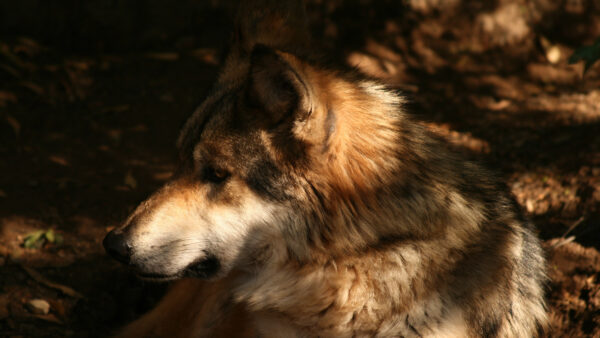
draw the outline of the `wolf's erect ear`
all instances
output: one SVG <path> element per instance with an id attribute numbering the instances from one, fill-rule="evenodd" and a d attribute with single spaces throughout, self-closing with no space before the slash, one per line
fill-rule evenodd
<path id="1" fill-rule="evenodd" d="M 249 104 L 266 112 L 269 116 L 270 120 L 273 125 L 278 123 L 293 113 L 297 117 L 301 117 L 309 113 L 311 109 L 310 104 L 310 91 L 305 81 L 301 77 L 300 72 L 296 69 L 279 54 L 274 50 L 263 45 L 258 45 L 254 47 L 251 55 L 249 80 L 246 95 Z"/>

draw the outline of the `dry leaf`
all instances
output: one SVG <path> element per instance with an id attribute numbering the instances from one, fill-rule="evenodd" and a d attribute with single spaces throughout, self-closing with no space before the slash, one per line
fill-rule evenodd
<path id="1" fill-rule="evenodd" d="M 135 189 L 137 186 L 137 182 L 135 178 L 133 176 L 130 170 L 125 177 L 124 180 L 124 184 L 128 186 L 133 189 Z"/>
<path id="2" fill-rule="evenodd" d="M 56 315 L 49 313 L 51 314 L 41 315 L 42 314 L 35 315 L 31 315 L 31 317 L 37 318 L 46 321 L 51 322 L 57 324 L 63 324 L 63 323 Z"/>
<path id="3" fill-rule="evenodd" d="M 16 119 L 9 115 L 8 115 L 5 117 L 7 122 L 12 128 L 15 134 L 15 135 L 19 136 L 21 130 L 21 126 L 19 122 Z"/>
<path id="4" fill-rule="evenodd" d="M 52 155 L 47 158 L 52 162 L 63 166 L 69 166 L 69 162 L 63 157 L 55 155 Z"/>
<path id="5" fill-rule="evenodd" d="M 42 96 L 45 94 L 45 90 L 40 86 L 32 82 L 28 81 L 21 81 L 20 84 L 21 85 L 26 88 L 30 90 L 34 93 L 40 96 Z"/>
<path id="6" fill-rule="evenodd" d="M 12 103 L 16 103 L 18 101 L 16 96 L 14 93 L 6 91 L 0 91 L 0 106 L 5 106 L 8 102 Z"/>
<path id="7" fill-rule="evenodd" d="M 156 53 L 147 53 L 144 55 L 148 58 L 156 60 L 165 61 L 175 61 L 179 59 L 179 55 L 178 53 L 168 52 L 158 52 Z"/>

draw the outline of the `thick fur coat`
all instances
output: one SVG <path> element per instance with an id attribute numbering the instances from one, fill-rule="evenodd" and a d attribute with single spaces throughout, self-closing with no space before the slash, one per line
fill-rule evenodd
<path id="1" fill-rule="evenodd" d="M 301 3 L 263 0 L 243 3 L 238 17 L 231 50 L 211 94 L 185 124 L 179 139 L 180 168 L 171 181 L 139 206 L 122 227 L 109 234 L 104 244 L 110 254 L 132 266 L 142 278 L 160 280 L 187 278 L 178 282 L 155 309 L 123 330 L 121 336 L 207 337 L 220 336 L 303 337 L 525 337 L 536 336 L 546 324 L 543 286 L 546 278 L 542 249 L 530 225 L 520 215 L 506 188 L 487 170 L 452 151 L 403 110 L 403 97 L 372 80 L 332 70 L 313 61 Z"/>

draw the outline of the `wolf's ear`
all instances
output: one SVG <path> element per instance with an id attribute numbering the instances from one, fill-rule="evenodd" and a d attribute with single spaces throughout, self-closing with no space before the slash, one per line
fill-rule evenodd
<path id="1" fill-rule="evenodd" d="M 302 79 L 299 71 L 274 50 L 263 45 L 258 45 L 254 47 L 251 56 L 250 71 L 246 96 L 249 104 L 266 112 L 269 116 L 272 125 L 276 125 L 287 117 L 293 116 L 301 118 L 310 113 L 311 109 L 310 98 L 310 91 L 306 82 Z"/>

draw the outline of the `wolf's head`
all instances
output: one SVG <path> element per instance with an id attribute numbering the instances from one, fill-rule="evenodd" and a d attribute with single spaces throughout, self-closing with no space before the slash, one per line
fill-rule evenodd
<path id="1" fill-rule="evenodd" d="M 309 245 L 324 245 L 336 234 L 335 223 L 345 223 L 376 188 L 372 185 L 384 185 L 387 168 L 393 167 L 395 149 L 383 145 L 394 143 L 398 98 L 372 85 L 342 78 L 337 73 L 320 69 L 283 50 L 303 34 L 291 33 L 287 40 L 276 34 L 272 39 L 254 36 L 279 28 L 279 33 L 294 32 L 286 23 L 292 14 L 275 11 L 259 14 L 259 24 L 239 23 L 235 44 L 211 93 L 185 124 L 178 141 L 180 165 L 172 180 L 140 205 L 121 227 L 109 233 L 104 240 L 105 250 L 117 259 L 134 267 L 143 278 L 166 279 L 187 276 L 211 277 L 224 275 L 234 267 L 248 267 L 262 260 L 292 255 L 301 258 Z M 357 234 L 357 229 L 346 229 L 345 239 L 355 245 L 367 240 L 370 234 Z M 360 202 L 351 200 L 355 192 L 363 192 Z M 379 116 L 366 116 L 377 110 Z"/>

